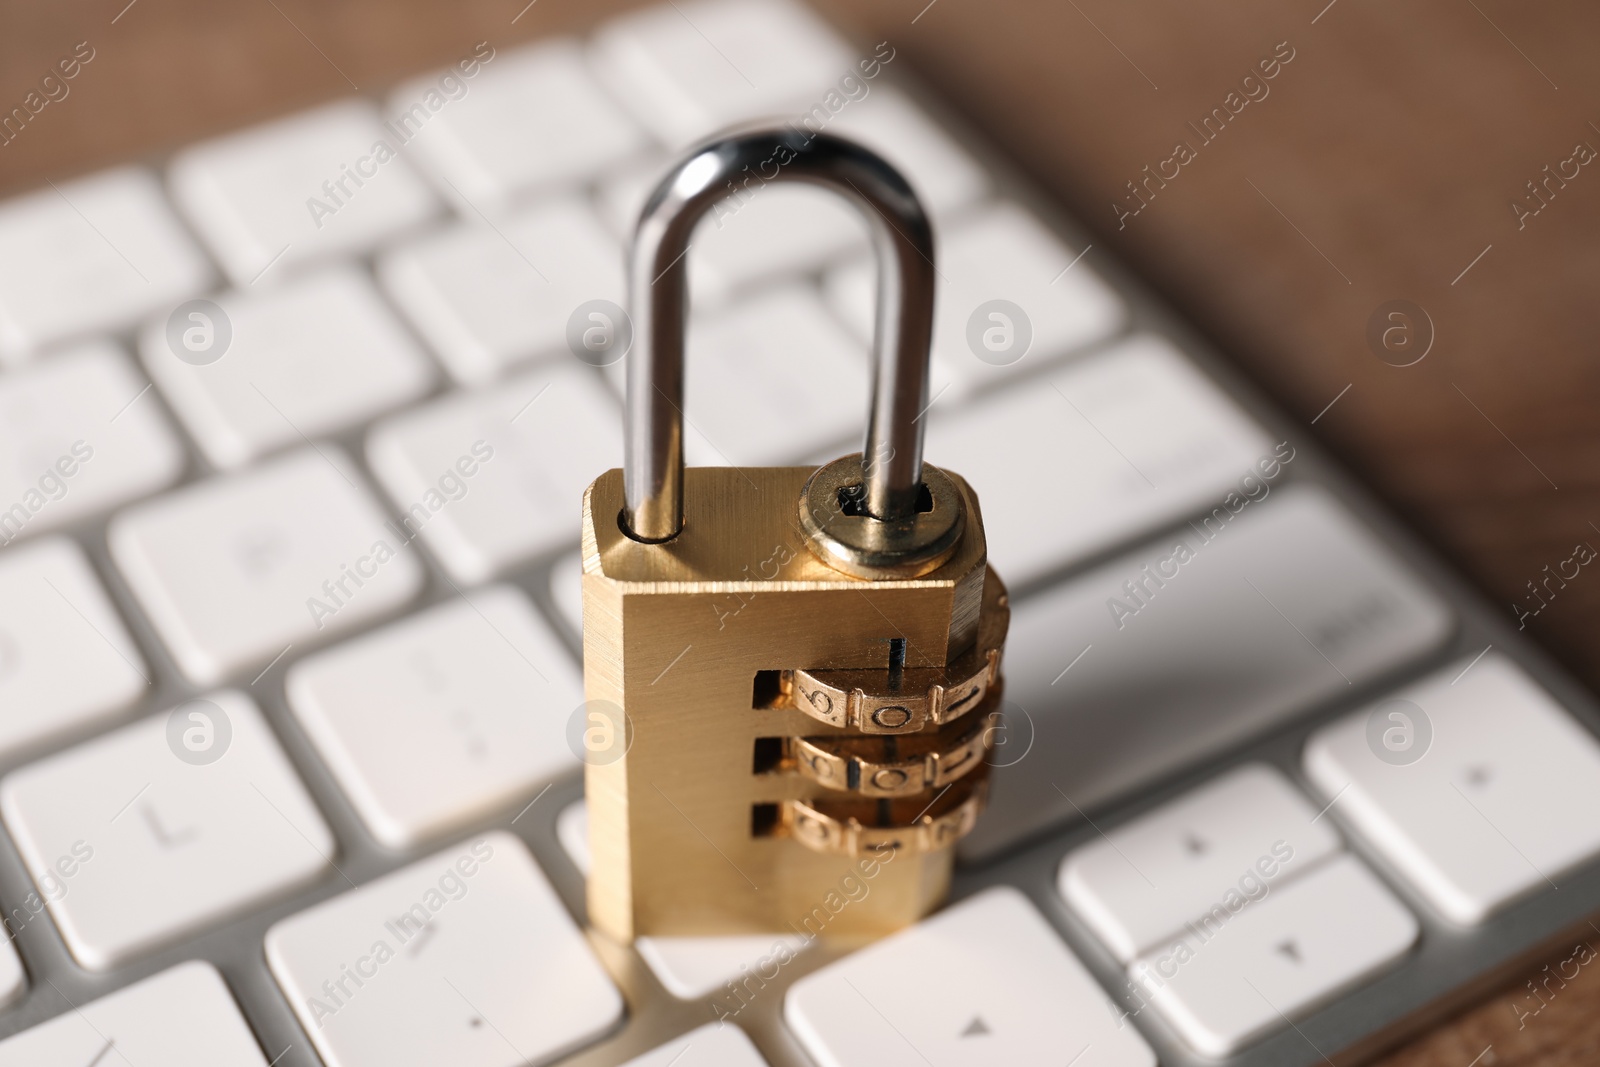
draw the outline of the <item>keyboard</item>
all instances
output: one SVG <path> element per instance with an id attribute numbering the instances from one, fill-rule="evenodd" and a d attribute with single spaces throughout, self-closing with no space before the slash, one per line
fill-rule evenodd
<path id="1" fill-rule="evenodd" d="M 350 1067 L 1007 1065 L 1305 1067 L 1370 1060 L 1574 937 L 1600 912 L 1600 713 L 1595 700 L 1412 536 L 1198 336 L 914 78 L 891 44 L 849 40 L 789 0 L 685 0 L 626 13 L 577 38 L 477 45 L 446 69 L 0 202 L 0 904 L 0 1067 Z M 873 887 L 857 878 L 772 935 L 610 942 L 584 926 L 587 814 L 566 723 L 582 698 L 577 537 L 581 491 L 621 457 L 620 365 L 597 366 L 578 341 L 595 301 L 625 303 L 621 252 L 645 194 L 673 154 L 729 125 L 771 117 L 862 140 L 905 171 L 934 219 L 940 257 L 926 453 L 980 493 L 993 563 L 1014 593 L 990 809 L 961 848 L 950 903 L 921 923 L 870 944 L 828 936 L 828 922 Z M 865 224 L 824 192 L 782 185 L 727 201 L 693 239 L 686 448 L 693 464 L 817 464 L 858 448 L 868 369 L 873 279 Z"/>

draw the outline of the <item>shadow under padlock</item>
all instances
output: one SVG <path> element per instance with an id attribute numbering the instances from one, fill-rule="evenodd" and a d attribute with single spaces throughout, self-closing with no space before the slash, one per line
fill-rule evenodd
<path id="1" fill-rule="evenodd" d="M 584 496 L 583 609 L 586 706 L 621 708 L 622 724 L 598 724 L 627 742 L 585 765 L 591 856 L 588 901 L 590 920 L 613 938 L 795 930 L 847 875 L 862 878 L 871 890 L 829 921 L 830 934 L 880 934 L 911 923 L 935 907 L 948 890 L 955 842 L 970 830 L 984 805 L 1001 688 L 998 662 L 1010 616 L 1004 588 L 990 570 L 977 498 L 961 478 L 923 463 L 921 414 L 926 407 L 935 271 L 931 224 L 907 181 L 881 158 L 851 141 L 787 129 L 740 133 L 694 149 L 664 176 L 641 213 L 628 264 L 634 345 L 627 354 L 626 468 L 601 474 Z M 749 169 L 829 188 L 857 205 L 870 227 L 879 264 L 878 317 L 865 449 L 819 468 L 683 468 L 683 408 L 688 243 L 696 224 Z"/>

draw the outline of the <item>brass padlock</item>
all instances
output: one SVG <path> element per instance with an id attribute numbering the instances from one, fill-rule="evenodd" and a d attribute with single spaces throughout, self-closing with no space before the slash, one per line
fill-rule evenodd
<path id="1" fill-rule="evenodd" d="M 999 659 L 1009 619 L 1006 592 L 989 568 L 977 499 L 963 480 L 921 461 L 935 275 L 932 228 L 909 183 L 880 157 L 847 140 L 786 129 L 738 134 L 694 150 L 667 173 L 644 207 L 630 250 L 629 287 L 635 339 L 627 357 L 626 467 L 601 474 L 584 495 L 582 553 L 586 708 L 612 708 L 610 753 L 585 768 L 592 860 L 588 884 L 589 919 L 611 937 L 769 932 L 877 935 L 911 923 L 936 906 L 949 888 L 954 843 L 969 830 L 984 805 L 1000 690 Z M 874 374 L 865 450 L 820 468 L 684 468 L 682 427 L 687 251 L 696 222 L 752 175 L 820 184 L 856 204 L 871 229 L 879 265 Z"/>

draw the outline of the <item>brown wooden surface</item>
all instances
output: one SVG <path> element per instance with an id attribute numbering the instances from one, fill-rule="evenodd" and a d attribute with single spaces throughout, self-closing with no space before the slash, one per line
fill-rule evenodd
<path id="1" fill-rule="evenodd" d="M 1313 431 L 1509 612 L 1531 582 L 1586 540 L 1600 545 L 1600 241 L 1600 166 L 1584 166 L 1522 230 L 1509 203 L 1583 141 L 1600 149 L 1600 5 L 1567 0 L 1530 5 L 1504 0 L 1291 0 L 1190 0 L 934 0 L 820 0 L 835 20 L 872 40 L 890 39 L 922 77 L 1100 232 L 1097 242 L 1132 261 L 1292 412 L 1309 422 L 1349 385 Z M 9 0 L 0 5 L 0 110 L 9 110 L 76 41 L 89 40 L 96 58 L 14 143 L 0 149 L 0 192 L 21 189 L 352 91 L 381 86 L 489 40 L 498 45 L 592 23 L 627 0 L 538 0 L 512 25 L 525 0 L 229 0 L 92 0 L 70 3 Z M 1500 995 L 1386 1062 L 1397 1067 L 1600 1063 L 1600 968 L 1587 966 L 1538 1015 L 1523 982 L 1546 974 L 1533 967 Z M 1111 204 L 1191 131 L 1281 41 L 1295 51 L 1262 100 L 1250 104 L 1120 231 Z M 1600 579 L 1584 571 L 1527 626 L 1590 685 L 1600 684 Z M 1422 363 L 1399 369 L 1376 359 L 1364 339 L 1370 313 L 1397 297 L 1420 303 L 1434 320 L 1437 341 Z"/>

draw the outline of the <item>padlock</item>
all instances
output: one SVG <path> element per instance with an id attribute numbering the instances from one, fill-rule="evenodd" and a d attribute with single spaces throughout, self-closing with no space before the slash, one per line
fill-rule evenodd
<path id="1" fill-rule="evenodd" d="M 936 906 L 949 889 L 955 842 L 970 830 L 985 802 L 1000 691 L 999 662 L 1009 618 L 1006 591 L 990 569 L 976 495 L 962 479 L 921 460 L 936 269 L 931 225 L 906 179 L 872 151 L 838 137 L 781 129 L 737 134 L 693 150 L 660 181 L 643 210 L 630 248 L 628 272 L 633 341 L 627 355 L 626 466 L 600 475 L 584 496 L 582 558 L 586 712 L 600 751 L 585 767 L 591 853 L 587 908 L 593 925 L 612 937 L 756 933 L 879 935 L 913 922 Z M 683 468 L 683 408 L 688 246 L 696 224 L 718 202 L 776 180 L 817 184 L 854 202 L 869 226 L 878 261 L 877 322 L 865 450 L 818 468 Z"/>

